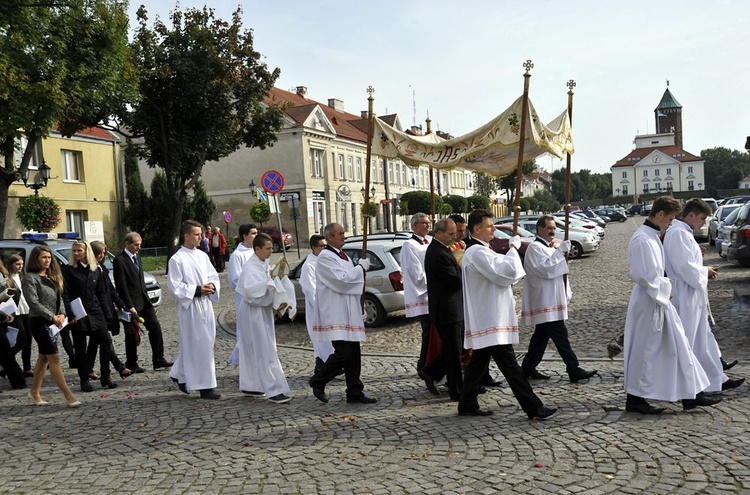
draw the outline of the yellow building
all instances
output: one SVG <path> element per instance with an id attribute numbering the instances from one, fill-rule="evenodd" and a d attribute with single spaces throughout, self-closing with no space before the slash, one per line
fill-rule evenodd
<path id="1" fill-rule="evenodd" d="M 39 194 L 52 198 L 60 206 L 62 221 L 54 231 L 74 231 L 85 237 L 85 222 L 102 221 L 105 243 L 114 248 L 119 247 L 122 237 L 121 221 L 123 205 L 123 191 L 119 140 L 114 135 L 99 128 L 87 128 L 70 138 L 65 138 L 58 132 L 54 131 L 38 145 L 29 168 L 28 185 L 39 181 L 39 167 L 43 161 L 50 167 L 48 184 L 39 190 Z M 35 194 L 33 190 L 24 186 L 21 180 L 10 186 L 7 219 L 3 238 L 18 238 L 23 229 L 15 214 L 22 199 L 26 196 Z M 20 145 L 25 148 L 25 139 Z M 15 160 L 20 163 L 20 155 Z"/>

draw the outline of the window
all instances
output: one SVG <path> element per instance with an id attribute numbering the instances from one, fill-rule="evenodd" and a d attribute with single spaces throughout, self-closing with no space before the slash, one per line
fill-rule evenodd
<path id="1" fill-rule="evenodd" d="M 67 230 L 71 232 L 76 232 L 83 237 L 84 231 L 84 223 L 86 220 L 86 211 L 77 211 L 67 210 L 66 212 Z"/>
<path id="2" fill-rule="evenodd" d="M 643 177 L 648 177 L 648 170 L 643 170 Z"/>
<path id="3" fill-rule="evenodd" d="M 384 165 L 382 161 L 378 161 L 377 175 L 375 176 L 378 178 L 378 182 L 383 182 L 384 175 Z"/>
<path id="4" fill-rule="evenodd" d="M 688 190 L 692 191 L 693 189 L 694 191 L 694 181 L 688 181 Z"/>
<path id="5" fill-rule="evenodd" d="M 644 193 L 648 193 L 649 189 L 649 187 L 648 183 L 644 183 L 643 186 L 643 191 Z"/>
<path id="6" fill-rule="evenodd" d="M 361 182 L 363 181 L 362 157 L 357 157 L 356 161 L 357 175 L 357 180 Z"/>
<path id="7" fill-rule="evenodd" d="M 388 169 L 386 180 L 389 184 L 395 182 L 394 179 L 393 163 L 389 162 L 388 164 L 387 162 L 387 171 Z"/>
<path id="8" fill-rule="evenodd" d="M 622 172 L 622 177 L 623 179 L 627 179 L 627 172 Z"/>
<path id="9" fill-rule="evenodd" d="M 666 182 L 666 186 L 667 190 L 671 190 L 673 189 L 673 185 L 672 182 Z"/>
<path id="10" fill-rule="evenodd" d="M 693 168 L 694 167 L 690 166 L 688 168 L 688 173 L 693 173 Z"/>
<path id="11" fill-rule="evenodd" d="M 659 169 L 655 169 L 657 170 L 654 170 L 654 176 L 659 176 L 660 174 L 660 173 Z"/>
<path id="12" fill-rule="evenodd" d="M 341 153 L 338 156 L 338 170 L 339 174 L 338 178 L 341 180 L 344 180 L 346 176 L 345 177 L 344 161 L 344 157 Z"/>
<path id="13" fill-rule="evenodd" d="M 669 176 L 670 176 L 672 172 L 671 173 L 671 168 L 667 168 L 666 171 L 666 175 Z"/>
<path id="14" fill-rule="evenodd" d="M 627 185 L 623 185 L 622 188 L 622 194 L 624 195 L 628 195 L 628 189 Z"/>
<path id="15" fill-rule="evenodd" d="M 353 157 L 349 156 L 347 158 L 347 162 L 348 176 L 350 180 L 354 180 L 354 174 Z"/>
<path id="16" fill-rule="evenodd" d="M 404 185 L 408 185 L 407 182 L 407 178 L 406 165 L 402 163 L 401 166 L 402 184 Z"/>
<path id="17" fill-rule="evenodd" d="M 312 177 L 322 177 L 322 167 L 323 153 L 321 150 L 313 149 L 310 154 L 310 165 L 311 173 Z"/>
<path id="18" fill-rule="evenodd" d="M 81 153 L 77 151 L 61 150 L 62 158 L 63 180 L 70 182 L 83 182 L 82 165 Z"/>
<path id="19" fill-rule="evenodd" d="M 371 164 L 370 181 L 371 183 L 378 182 L 376 160 L 372 159 L 371 160 Z"/>

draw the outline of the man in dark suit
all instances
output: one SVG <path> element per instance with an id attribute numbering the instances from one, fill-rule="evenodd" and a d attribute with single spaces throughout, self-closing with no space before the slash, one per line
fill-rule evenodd
<path id="1" fill-rule="evenodd" d="M 435 223 L 433 241 L 428 246 L 425 256 L 425 271 L 427 278 L 428 303 L 430 323 L 435 326 L 442 342 L 441 359 L 446 375 L 449 394 L 452 400 L 459 400 L 462 385 L 461 362 L 461 331 L 463 324 L 462 276 L 460 268 L 449 246 L 454 242 L 456 226 L 452 220 L 446 218 Z M 435 372 L 428 367 L 424 371 L 429 374 Z"/>
<path id="2" fill-rule="evenodd" d="M 140 317 L 144 319 L 144 323 L 149 335 L 149 341 L 152 349 L 153 369 L 167 368 L 174 364 L 164 359 L 164 348 L 161 328 L 154 308 L 148 296 L 145 284 L 142 263 L 138 254 L 141 248 L 142 237 L 136 232 L 129 232 L 125 238 L 125 249 L 114 258 L 113 269 L 117 293 L 131 313 L 134 318 Z M 125 337 L 126 351 L 126 367 L 136 373 L 145 372 L 138 364 L 137 346 L 136 335 L 129 330 L 126 325 Z"/>

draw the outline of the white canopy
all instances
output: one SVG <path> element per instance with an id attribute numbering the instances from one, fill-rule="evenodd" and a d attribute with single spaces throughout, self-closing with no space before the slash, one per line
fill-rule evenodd
<path id="1" fill-rule="evenodd" d="M 515 171 L 518 159 L 519 139 L 523 97 L 519 97 L 508 109 L 483 126 L 470 133 L 448 140 L 442 140 L 434 134 L 415 136 L 396 130 L 376 117 L 371 153 L 390 158 L 398 158 L 408 165 L 413 166 L 427 164 L 437 169 L 448 169 L 461 166 L 473 171 L 486 173 L 498 177 L 503 177 Z M 530 100 L 528 126 L 525 133 L 524 155 L 523 160 L 528 161 L 546 152 L 552 153 L 561 159 L 567 153 L 574 153 L 571 124 L 566 110 L 547 125 L 543 125 Z"/>

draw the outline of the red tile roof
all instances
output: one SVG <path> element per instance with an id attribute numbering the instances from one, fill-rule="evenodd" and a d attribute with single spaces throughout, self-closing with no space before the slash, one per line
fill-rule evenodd
<path id="1" fill-rule="evenodd" d="M 358 115 L 338 111 L 327 105 L 308 98 L 297 93 L 283 90 L 279 88 L 272 88 L 264 100 L 268 104 L 280 105 L 286 114 L 300 126 L 313 110 L 315 105 L 319 105 L 321 109 L 332 124 L 338 136 L 365 143 L 367 139 L 367 120 Z M 380 117 L 384 120 L 388 118 L 395 122 L 396 114 Z"/>
<path id="2" fill-rule="evenodd" d="M 633 150 L 627 155 L 618 161 L 612 166 L 616 167 L 633 166 L 655 150 L 657 150 L 675 159 L 680 162 L 687 162 L 702 161 L 702 158 L 694 155 L 676 146 L 658 146 L 660 147 L 638 148 Z"/>
<path id="3" fill-rule="evenodd" d="M 88 127 L 76 132 L 76 135 L 95 138 L 115 142 L 113 141 L 117 141 L 117 138 L 107 131 L 103 129 L 96 127 Z M 55 130 L 59 132 L 59 128 L 56 124 Z"/>

